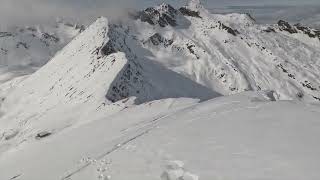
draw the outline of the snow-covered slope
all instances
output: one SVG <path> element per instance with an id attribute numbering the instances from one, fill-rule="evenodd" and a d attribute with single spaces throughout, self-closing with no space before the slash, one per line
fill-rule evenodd
<path id="1" fill-rule="evenodd" d="M 41 26 L 33 27 L 20 27 L 8 28 L 7 31 L 0 32 L 0 83 L 5 82 L 15 77 L 23 75 L 27 75 L 32 73 L 40 67 L 47 63 L 47 61 L 51 59 L 57 51 L 64 47 L 71 39 L 82 31 L 85 27 L 76 25 L 72 25 L 63 21 L 59 21 L 54 25 Z"/>
<path id="2" fill-rule="evenodd" d="M 308 35 L 318 31 L 313 30 L 308 34 L 302 30 L 307 28 L 302 27 L 296 33 L 291 34 L 283 30 L 279 24 L 275 27 L 267 25 L 258 25 L 250 15 L 244 14 L 229 14 L 225 15 L 211 14 L 200 6 L 194 7 L 194 4 L 179 11 L 171 10 L 164 4 L 159 7 L 157 7 L 162 14 L 167 13 L 170 22 L 176 22 L 174 26 L 169 24 L 165 27 L 157 24 L 146 21 L 144 16 L 125 27 L 132 30 L 132 35 L 138 38 L 139 41 L 143 42 L 143 47 L 151 51 L 154 60 L 159 62 L 170 69 L 180 73 L 193 80 L 225 95 L 232 94 L 248 90 L 274 90 L 278 99 L 290 99 L 309 98 L 315 100 L 319 99 L 319 48 L 320 42 L 318 36 L 314 37 Z M 163 18 L 159 17 L 159 22 L 164 22 Z M 185 14 L 182 19 L 180 14 Z M 159 15 L 152 15 L 153 18 Z"/>
<path id="3" fill-rule="evenodd" d="M 234 96 L 217 98 L 206 102 L 200 103 L 190 99 L 171 99 L 155 101 L 126 109 L 120 113 L 114 115 L 96 119 L 92 118 L 90 123 L 60 131 L 55 131 L 51 135 L 41 139 L 30 138 L 13 147 L 0 155 L 0 179 L 7 179 L 14 178 L 32 180 L 45 179 L 49 180 L 64 179 L 80 180 L 111 179 L 120 180 L 124 179 L 157 180 L 183 180 L 235 179 L 244 180 L 251 179 L 296 180 L 304 179 L 316 180 L 320 177 L 318 164 L 320 147 L 316 137 L 320 136 L 319 105 L 305 104 L 300 102 L 286 101 L 271 102 L 264 94 L 247 93 Z M 6 148 L 6 144 L 2 144 L 1 149 Z"/>
<path id="4" fill-rule="evenodd" d="M 257 91 L 262 90 L 274 91 L 275 98 L 283 100 L 296 99 L 311 101 L 319 101 L 320 97 L 319 65 L 320 49 L 320 31 L 299 25 L 291 25 L 283 20 L 275 25 L 264 25 L 256 24 L 254 18 L 247 14 L 211 14 L 196 0 L 192 0 L 188 6 L 176 9 L 166 3 L 155 7 L 148 8 L 142 11 L 130 13 L 130 19 L 120 20 L 109 25 L 109 31 L 107 35 L 111 40 L 106 42 L 106 46 L 99 45 L 102 53 L 107 56 L 116 52 L 122 52 L 131 62 L 135 62 L 139 59 L 148 63 L 154 62 L 163 66 L 214 91 L 224 95 L 233 94 L 249 90 Z"/>
<path id="5" fill-rule="evenodd" d="M 48 128 L 62 129 L 68 127 L 70 123 L 84 123 L 94 116 L 116 113 L 132 103 L 138 104 L 157 99 L 182 97 L 197 98 L 201 100 L 206 100 L 218 96 L 218 94 L 205 87 L 190 80 L 181 75 L 169 70 L 154 62 L 149 62 L 144 59 L 139 59 L 122 52 L 118 52 L 108 55 L 106 48 L 111 46 L 111 42 L 115 39 L 119 40 L 123 36 L 107 36 L 114 33 L 109 27 L 108 21 L 104 18 L 100 18 L 56 55 L 52 60 L 39 70 L 13 88 L 10 88 L 10 93 L 3 92 L 1 107 L 2 114 L 0 123 L 1 129 L 1 133 L 7 136 L 14 134 L 25 138 L 37 132 L 42 124 L 47 124 Z M 55 114 L 66 114 L 62 117 L 56 118 Z M 83 111 L 73 112 L 74 109 L 81 109 Z M 21 143 L 13 140 L 12 144 Z M 120 101 L 120 105 L 113 103 Z"/>

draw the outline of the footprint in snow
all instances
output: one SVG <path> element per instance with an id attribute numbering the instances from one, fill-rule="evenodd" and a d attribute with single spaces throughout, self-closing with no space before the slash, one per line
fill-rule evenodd
<path id="1" fill-rule="evenodd" d="M 198 176 L 193 174 L 189 172 L 184 169 L 184 163 L 181 161 L 167 161 L 165 165 L 165 169 L 161 176 L 161 180 L 199 180 L 199 178 Z"/>

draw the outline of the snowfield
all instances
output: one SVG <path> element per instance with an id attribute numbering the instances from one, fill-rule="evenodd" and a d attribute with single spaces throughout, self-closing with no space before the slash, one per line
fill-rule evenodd
<path id="1" fill-rule="evenodd" d="M 276 25 L 259 25 L 249 14 L 210 14 L 201 4 L 199 0 L 191 0 L 187 6 L 177 9 L 165 4 L 130 13 L 127 18 L 110 21 L 103 16 L 87 28 L 61 24 L 55 27 L 53 34 L 31 29 L 12 35 L 0 32 L 0 47 L 8 46 L 10 50 L 0 56 L 0 180 L 92 180 L 96 179 L 183 180 L 258 180 L 319 180 L 320 146 L 316 138 L 320 135 L 320 63 L 320 31 L 299 24 L 293 25 L 281 20 Z M 15 43 L 25 38 L 27 43 Z M 26 49 L 20 51 L 20 45 Z M 64 48 L 59 49 L 71 40 Z"/>
<path id="2" fill-rule="evenodd" d="M 318 164 L 320 148 L 317 138 L 320 134 L 319 105 L 305 104 L 300 102 L 288 101 L 271 102 L 264 94 L 247 93 L 239 95 L 219 98 L 200 103 L 190 99 L 171 99 L 155 101 L 126 109 L 119 113 L 101 118 L 93 119 L 89 122 L 80 126 L 68 128 L 62 131 L 45 129 L 55 133 L 44 139 L 37 140 L 33 138 L 26 140 L 2 153 L 0 160 L 0 179 L 9 179 L 17 175 L 21 179 L 80 179 L 127 179 L 183 179 L 269 179 L 294 180 L 304 179 L 315 180 L 320 177 Z M 1 148 L 6 148 L 4 143 Z"/>

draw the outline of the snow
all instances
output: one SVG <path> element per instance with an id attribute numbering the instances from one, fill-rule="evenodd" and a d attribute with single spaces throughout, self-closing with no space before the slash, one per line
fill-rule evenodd
<path id="1" fill-rule="evenodd" d="M 95 117 L 104 116 L 112 114 L 122 110 L 133 104 L 139 104 L 157 99 L 182 97 L 195 98 L 202 100 L 206 100 L 220 95 L 176 73 L 169 71 L 158 65 L 152 62 L 135 62 L 129 61 L 124 53 L 119 52 L 106 56 L 101 53 L 102 48 L 108 40 L 108 21 L 104 18 L 100 18 L 77 37 L 62 50 L 49 62 L 36 72 L 12 88 L 10 88 L 10 93 L 3 91 L 4 100 L 1 104 L 1 110 L 2 114 L 0 124 L 1 127 L 0 134 L 7 134 L 13 131 L 18 132 L 17 135 L 28 139 L 39 131 L 43 130 L 39 128 L 45 126 L 45 130 L 58 130 L 65 129 L 72 125 L 85 123 Z M 9 143 L 13 145 L 21 143 L 22 139 L 12 139 Z M 56 114 L 64 114 L 64 116 L 57 118 Z M 176 86 L 177 82 L 181 85 Z"/>
<path id="2" fill-rule="evenodd" d="M 87 124 L 56 133 L 41 140 L 31 139 L 3 153 L 0 158 L 1 179 L 7 179 L 20 174 L 22 179 L 71 179 L 99 179 L 99 177 L 110 177 L 114 179 L 160 179 L 185 179 L 291 179 L 318 179 L 320 175 L 317 164 L 319 160 L 317 155 L 320 149 L 316 139 L 319 135 L 319 105 L 307 104 L 294 101 L 269 101 L 264 95 L 248 92 L 248 93 L 227 97 L 222 97 L 200 103 L 186 99 L 173 99 L 161 100 L 132 107 L 109 117 L 94 119 Z M 190 102 L 186 107 L 185 102 Z"/>
<path id="3" fill-rule="evenodd" d="M 63 48 L 66 44 L 70 42 L 72 38 L 79 34 L 80 30 L 74 27 L 67 26 L 62 20 L 54 25 L 43 26 L 29 27 L 17 27 L 9 29 L 5 32 L 0 32 L 0 83 L 3 83 L 12 79 L 19 76 L 28 75 L 34 72 L 49 61 L 55 54 L 58 51 Z"/>
<path id="4" fill-rule="evenodd" d="M 110 21 L 102 16 L 86 29 L 60 22 L 54 29 L 54 34 L 44 34 L 48 29 L 37 29 L 18 33 L 0 40 L 0 45 L 9 49 L 8 53 L 0 57 L 0 179 L 53 180 L 123 179 L 156 180 L 218 180 L 223 179 L 318 180 L 320 176 L 318 165 L 320 148 L 316 139 L 320 134 L 320 84 L 319 75 L 320 39 L 310 37 L 301 31 L 290 33 L 275 25 L 258 25 L 248 14 L 210 14 L 201 4 L 200 0 L 191 0 L 186 10 L 192 13 L 185 15 L 165 4 L 155 7 L 159 13 L 150 18 L 152 22 L 135 18 Z M 29 49 L 15 48 L 20 39 L 26 40 Z M 42 35 L 50 39 L 49 46 L 42 46 Z M 55 42 L 51 35 L 59 37 L 61 41 Z M 274 28 L 268 33 L 267 28 Z"/>

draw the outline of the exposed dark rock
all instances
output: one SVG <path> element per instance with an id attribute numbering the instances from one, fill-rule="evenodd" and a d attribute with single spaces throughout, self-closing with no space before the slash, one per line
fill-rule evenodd
<path id="1" fill-rule="evenodd" d="M 163 44 L 165 48 L 166 47 L 167 47 L 173 44 L 173 40 L 169 40 L 163 37 L 158 33 L 155 34 L 148 39 L 147 42 L 151 42 L 153 45 L 157 46 L 161 44 Z"/>
<path id="2" fill-rule="evenodd" d="M 288 78 L 289 77 L 293 79 L 296 79 L 294 75 L 292 74 L 288 74 Z"/>
<path id="3" fill-rule="evenodd" d="M 237 88 L 233 87 L 229 87 L 230 92 L 231 91 L 234 91 L 239 90 Z"/>
<path id="4" fill-rule="evenodd" d="M 167 4 L 163 4 L 158 8 L 157 9 L 152 7 L 148 8 L 141 12 L 131 16 L 141 20 L 142 22 L 146 22 L 152 25 L 156 25 L 157 24 L 162 27 L 166 27 L 168 25 L 173 26 L 177 26 L 176 16 L 178 15 L 179 11 Z"/>
<path id="5" fill-rule="evenodd" d="M 117 101 L 125 99 L 133 95 L 137 95 L 140 94 L 140 90 L 138 90 L 143 88 L 142 74 L 140 73 L 139 66 L 137 65 L 132 61 L 130 61 L 130 63 L 126 65 L 122 71 L 116 79 L 116 81 L 112 84 L 111 88 L 106 95 L 106 98 L 112 102 L 117 102 Z"/>
<path id="6" fill-rule="evenodd" d="M 307 35 L 311 38 L 318 38 L 320 41 L 320 30 L 313 29 L 309 27 L 304 26 L 300 24 L 290 25 L 288 22 L 281 20 L 278 22 L 278 26 L 281 31 L 286 31 L 292 34 L 298 33 L 302 33 Z"/>
<path id="7" fill-rule="evenodd" d="M 100 51 L 101 53 L 101 55 L 105 56 L 109 56 L 109 55 L 117 52 L 117 51 L 114 46 L 112 41 L 110 40 L 109 39 L 108 43 L 107 43 L 102 47 Z"/>
<path id="8" fill-rule="evenodd" d="M 42 38 L 48 40 L 52 41 L 56 43 L 59 42 L 59 38 L 58 38 L 53 35 L 47 34 L 49 33 L 43 33 L 42 36 Z"/>
<path id="9" fill-rule="evenodd" d="M 291 34 L 298 33 L 297 29 L 293 26 L 291 26 L 288 22 L 281 20 L 277 23 L 278 25 L 280 30 L 289 32 Z"/>
<path id="10" fill-rule="evenodd" d="M 319 101 L 320 101 L 320 98 L 315 96 L 313 96 L 313 98 Z"/>
<path id="11" fill-rule="evenodd" d="M 78 28 L 80 33 L 84 31 L 86 28 L 84 25 L 78 25 L 78 23 L 75 27 L 77 30 Z"/>
<path id="12" fill-rule="evenodd" d="M 301 24 L 295 24 L 294 26 L 300 31 L 304 32 L 303 33 L 307 35 L 311 38 L 319 38 L 320 40 L 320 31 L 318 30 L 313 29 L 309 27 L 302 26 Z"/>
<path id="13" fill-rule="evenodd" d="M 194 11 L 189 9 L 185 7 L 182 7 L 178 10 L 185 16 L 189 16 L 193 17 L 202 18 L 200 15 L 200 12 Z"/>
<path id="14" fill-rule="evenodd" d="M 228 33 L 233 35 L 236 36 L 239 34 L 240 34 L 238 30 L 235 30 L 225 25 L 221 22 L 219 20 L 218 24 L 219 22 L 219 28 L 227 31 Z"/>
<path id="15" fill-rule="evenodd" d="M 146 22 L 152 25 L 155 25 L 154 18 L 157 17 L 159 18 L 160 16 L 159 10 L 158 12 L 156 9 L 152 8 L 148 8 L 146 9 L 145 10 L 141 12 L 140 17 L 140 18 L 142 22 Z"/>
<path id="16" fill-rule="evenodd" d="M 317 88 L 313 87 L 311 83 L 307 81 L 303 82 L 301 82 L 302 86 L 307 88 L 313 91 L 317 90 Z"/>
<path id="17" fill-rule="evenodd" d="M 100 50 L 101 55 L 104 56 L 108 56 L 119 51 L 122 48 L 117 46 L 120 46 L 116 44 L 123 44 L 122 47 L 126 46 L 124 37 L 116 30 L 118 29 L 122 29 L 121 27 L 119 28 L 119 25 L 114 24 L 110 24 L 109 26 L 109 30 L 107 36 L 109 37 L 109 41 L 103 46 L 100 49 L 100 46 L 97 50 L 97 54 Z"/>
<path id="18" fill-rule="evenodd" d="M 269 27 L 266 29 L 262 31 L 264 32 L 271 33 L 271 32 L 275 33 L 276 32 L 274 28 Z"/>
<path id="19" fill-rule="evenodd" d="M 0 52 L 1 52 L 6 55 L 8 54 L 8 50 L 3 48 L 0 48 Z"/>
<path id="20" fill-rule="evenodd" d="M 187 45 L 187 48 L 191 54 L 195 55 L 197 59 L 201 59 L 200 58 L 195 52 L 193 48 L 195 48 L 195 45 L 191 44 L 192 45 Z"/>
<path id="21" fill-rule="evenodd" d="M 246 13 L 246 14 L 249 18 L 250 19 L 255 22 L 256 22 L 255 18 L 253 18 L 253 17 L 250 13 Z"/>
<path id="22" fill-rule="evenodd" d="M 284 68 L 282 64 L 278 64 L 277 67 L 281 68 L 281 69 L 284 73 L 288 73 L 288 70 Z"/>
<path id="23" fill-rule="evenodd" d="M 304 96 L 303 92 L 298 92 L 297 95 L 297 97 L 301 99 L 301 98 L 305 97 Z"/>
<path id="24" fill-rule="evenodd" d="M 9 32 L 0 32 L 0 37 L 8 37 L 13 36 L 13 34 Z"/>
<path id="25" fill-rule="evenodd" d="M 23 175 L 21 174 L 17 174 L 19 175 L 16 175 L 9 179 L 12 180 L 13 180 L 18 178 Z"/>
<path id="26" fill-rule="evenodd" d="M 44 131 L 39 133 L 38 133 L 35 138 L 37 139 L 41 139 L 49 136 L 53 134 L 50 132 Z"/>
<path id="27" fill-rule="evenodd" d="M 27 43 L 22 42 L 18 42 L 16 46 L 16 48 L 20 48 L 21 46 L 25 48 L 25 49 L 29 49 L 29 45 L 28 47 Z"/>
<path id="28" fill-rule="evenodd" d="M 10 131 L 12 132 L 8 132 L 4 134 L 4 139 L 8 141 L 9 140 L 13 139 L 15 137 L 19 134 L 19 131 Z"/>

